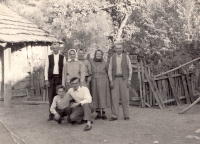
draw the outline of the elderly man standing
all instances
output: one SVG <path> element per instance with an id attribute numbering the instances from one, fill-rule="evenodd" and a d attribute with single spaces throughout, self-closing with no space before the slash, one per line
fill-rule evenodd
<path id="1" fill-rule="evenodd" d="M 111 121 L 117 120 L 119 112 L 119 98 L 121 97 L 122 106 L 123 110 L 124 118 L 126 120 L 130 120 L 129 115 L 129 87 L 131 86 L 132 68 L 130 59 L 127 54 L 122 53 L 123 49 L 122 47 L 122 43 L 119 42 L 114 44 L 114 49 L 115 47 L 116 54 L 113 55 L 110 60 L 109 65 L 108 73 L 110 82 L 111 90 L 111 106 L 112 116 L 110 120 Z"/>
<path id="2" fill-rule="evenodd" d="M 50 48 L 53 52 L 53 54 L 49 55 L 47 59 L 46 58 L 45 71 L 45 83 L 48 88 L 48 95 L 49 103 L 49 107 L 50 109 L 54 96 L 56 96 L 57 95 L 56 90 L 56 86 L 62 84 L 62 76 L 63 66 L 65 62 L 64 56 L 60 55 L 59 52 L 60 48 L 59 43 L 53 43 Z M 50 111 L 49 114 L 49 119 L 48 117 L 47 121 L 53 120 L 53 115 Z"/>

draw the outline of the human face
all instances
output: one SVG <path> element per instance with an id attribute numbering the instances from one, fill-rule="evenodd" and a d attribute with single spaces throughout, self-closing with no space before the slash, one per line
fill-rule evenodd
<path id="1" fill-rule="evenodd" d="M 51 47 L 51 49 L 55 55 L 59 53 L 59 48 L 60 50 L 59 45 L 58 43 L 53 43 Z"/>
<path id="2" fill-rule="evenodd" d="M 123 51 L 122 46 L 120 43 L 119 45 L 115 45 L 115 49 L 117 54 L 120 55 L 122 52 Z"/>
<path id="3" fill-rule="evenodd" d="M 62 97 L 64 96 L 65 92 L 63 88 L 61 88 L 57 90 L 57 94 Z"/>
<path id="4" fill-rule="evenodd" d="M 74 90 L 77 90 L 79 86 L 79 80 L 77 78 L 75 81 L 71 82 L 71 84 Z"/>
<path id="5" fill-rule="evenodd" d="M 95 56 L 96 56 L 96 59 L 101 59 L 102 57 L 102 53 L 99 51 L 98 50 Z"/>
<path id="6" fill-rule="evenodd" d="M 75 60 L 76 55 L 75 51 L 71 50 L 69 53 L 69 56 L 72 61 Z"/>
<path id="7" fill-rule="evenodd" d="M 83 50 L 80 50 L 78 53 L 78 57 L 81 59 L 85 58 L 84 57 L 84 53 Z"/>

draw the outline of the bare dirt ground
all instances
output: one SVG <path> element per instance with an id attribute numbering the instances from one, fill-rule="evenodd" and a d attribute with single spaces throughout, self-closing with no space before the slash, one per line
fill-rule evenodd
<path id="1" fill-rule="evenodd" d="M 12 108 L 6 108 L 1 100 L 0 105 L 0 119 L 13 131 L 17 132 L 23 139 L 27 144 L 151 144 L 155 143 L 164 144 L 200 144 L 200 133 L 195 133 L 196 130 L 200 129 L 200 105 L 197 105 L 190 110 L 186 113 L 181 115 L 177 113 L 188 105 L 176 106 L 171 106 L 164 110 L 153 108 L 141 108 L 134 106 L 130 106 L 130 121 L 126 121 L 123 119 L 122 110 L 120 106 L 120 115 L 119 120 L 113 122 L 100 120 L 94 120 L 93 127 L 91 131 L 85 132 L 83 130 L 86 124 L 80 125 L 76 124 L 72 125 L 67 123 L 65 119 L 61 125 L 58 125 L 55 121 L 47 122 L 46 120 L 48 116 L 48 104 L 38 105 L 25 105 L 21 103 L 15 101 Z M 110 117 L 110 108 L 107 111 L 107 116 Z M 0 140 L 0 144 L 9 144 L 9 142 L 5 143 Z M 93 117 L 97 116 L 94 112 Z"/>

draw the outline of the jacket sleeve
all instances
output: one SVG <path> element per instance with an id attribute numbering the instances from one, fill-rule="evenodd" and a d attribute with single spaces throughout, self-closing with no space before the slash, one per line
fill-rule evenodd
<path id="1" fill-rule="evenodd" d="M 66 83 L 66 79 L 67 69 L 67 63 L 65 63 L 63 68 L 62 79 L 62 84 L 64 87 Z"/>

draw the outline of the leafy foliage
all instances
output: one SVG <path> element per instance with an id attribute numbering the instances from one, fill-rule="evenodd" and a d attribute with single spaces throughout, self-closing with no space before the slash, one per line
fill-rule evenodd
<path id="1" fill-rule="evenodd" d="M 84 48 L 89 51 L 89 49 L 98 47 L 107 51 L 110 47 L 113 41 L 121 39 L 124 43 L 124 46 L 129 53 L 138 55 L 139 59 L 145 59 L 149 65 L 152 65 L 152 69 L 156 74 L 173 68 L 193 58 L 198 57 L 200 53 L 199 49 L 200 29 L 200 2 L 196 0 L 117 0 L 56 0 L 36 1 L 41 4 L 33 8 L 34 1 L 26 0 L 7 0 L 6 2 L 11 8 L 51 33 L 66 42 L 65 43 L 64 53 L 70 48 Z"/>

